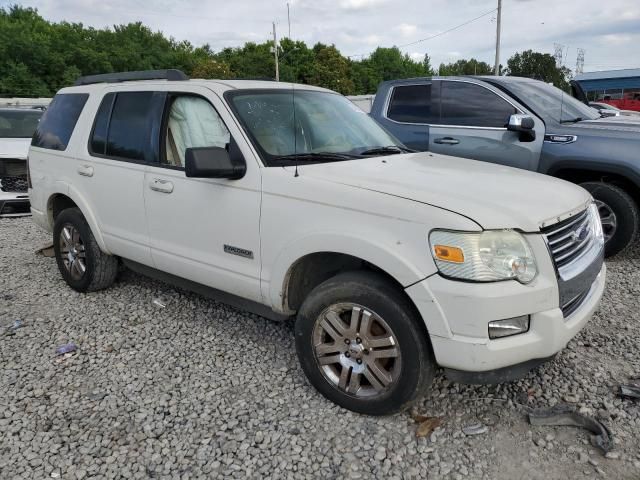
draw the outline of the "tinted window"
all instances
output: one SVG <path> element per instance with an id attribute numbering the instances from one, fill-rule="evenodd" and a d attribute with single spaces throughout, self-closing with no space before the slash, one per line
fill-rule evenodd
<path id="1" fill-rule="evenodd" d="M 112 111 L 107 140 L 106 155 L 116 157 L 137 160 L 145 160 L 145 150 L 149 144 L 149 134 L 151 122 L 151 111 L 153 96 L 153 92 L 126 92 L 117 94 Z"/>
<path id="2" fill-rule="evenodd" d="M 42 111 L 38 110 L 0 110 L 0 138 L 31 138 L 37 128 L 39 120 L 42 115 Z"/>
<path id="3" fill-rule="evenodd" d="M 38 147 L 63 151 L 67 148 L 68 143 L 79 116 L 89 96 L 88 94 L 58 94 L 53 99 L 40 121 L 32 140 L 32 145 Z"/>
<path id="4" fill-rule="evenodd" d="M 443 125 L 452 125 L 486 127 L 507 127 L 510 115 L 518 112 L 514 107 L 495 93 L 481 86 L 464 82 L 443 81 L 441 88 L 441 118 L 439 123 Z"/>
<path id="5" fill-rule="evenodd" d="M 112 108 L 115 97 L 115 93 L 109 93 L 104 98 L 98 110 L 94 124 L 91 142 L 91 152 L 105 155 L 106 149 L 107 131 Z"/>
<path id="6" fill-rule="evenodd" d="M 437 109 L 434 104 L 432 109 L 431 84 L 426 85 L 420 85 L 400 86 L 394 87 L 387 115 L 391 119 L 399 122 L 416 123 L 437 123 L 438 115 Z"/>

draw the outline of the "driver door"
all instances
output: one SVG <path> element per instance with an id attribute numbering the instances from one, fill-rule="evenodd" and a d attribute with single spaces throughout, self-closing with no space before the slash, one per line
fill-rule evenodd
<path id="1" fill-rule="evenodd" d="M 509 131 L 506 127 L 512 114 L 523 113 L 520 108 L 496 91 L 486 86 L 466 80 L 439 80 L 434 82 L 439 93 L 440 113 L 438 124 L 429 126 L 429 151 L 484 161 L 536 171 L 544 139 L 545 129 L 543 122 L 532 114 L 535 124 L 535 139 L 525 138 L 517 132 Z"/>

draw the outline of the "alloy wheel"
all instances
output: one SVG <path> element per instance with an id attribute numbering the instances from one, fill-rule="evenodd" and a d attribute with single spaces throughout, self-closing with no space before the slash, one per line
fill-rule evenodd
<path id="1" fill-rule="evenodd" d="M 85 246 L 78 230 L 72 224 L 65 224 L 60 233 L 60 250 L 63 263 L 66 269 L 74 280 L 79 280 L 84 274 L 86 270 L 86 255 Z"/>
<path id="2" fill-rule="evenodd" d="M 330 306 L 321 313 L 316 320 L 313 333 L 313 345 L 316 361 L 325 379 L 336 388 L 345 393 L 358 397 L 374 397 L 379 396 L 391 389 L 400 376 L 401 362 L 401 351 L 396 337 L 387 322 L 374 312 L 360 305 L 347 302 Z"/>
<path id="3" fill-rule="evenodd" d="M 607 242 L 614 236 L 617 229 L 617 219 L 616 215 L 612 209 L 609 205 L 601 201 L 596 199 L 595 202 L 599 212 L 602 225 L 605 243 Z"/>

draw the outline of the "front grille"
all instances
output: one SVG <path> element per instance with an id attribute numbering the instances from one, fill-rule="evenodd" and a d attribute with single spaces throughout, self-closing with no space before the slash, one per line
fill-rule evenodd
<path id="1" fill-rule="evenodd" d="M 571 263 L 587 250 L 594 240 L 593 235 L 593 230 L 590 224 L 590 217 L 588 209 L 570 218 L 558 223 L 542 229 L 542 233 L 545 235 L 554 261 L 557 268 L 560 268 Z"/>
<path id="2" fill-rule="evenodd" d="M 28 191 L 28 187 L 27 180 L 26 176 L 4 176 L 0 178 L 0 190 L 7 192 L 25 193 Z"/>
<path id="3" fill-rule="evenodd" d="M 590 289 L 588 289 L 581 293 L 563 305 L 561 308 L 564 318 L 567 318 L 579 308 L 587 297 L 589 295 Z"/>

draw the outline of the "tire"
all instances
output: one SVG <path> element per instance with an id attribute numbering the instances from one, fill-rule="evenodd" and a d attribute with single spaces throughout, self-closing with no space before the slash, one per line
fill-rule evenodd
<path id="1" fill-rule="evenodd" d="M 118 270 L 118 261 L 117 257 L 105 254 L 101 251 L 89 226 L 81 212 L 78 208 L 70 208 L 62 211 L 57 217 L 54 224 L 53 235 L 54 250 L 57 264 L 63 278 L 70 287 L 79 292 L 88 292 L 100 290 L 109 287 L 115 280 Z M 64 230 L 67 236 L 62 236 Z"/>
<path id="2" fill-rule="evenodd" d="M 410 301 L 398 287 L 381 275 L 371 272 L 357 271 L 338 274 L 316 287 L 305 300 L 298 312 L 295 327 L 296 349 L 300 363 L 311 384 L 328 399 L 344 408 L 360 413 L 372 415 L 386 415 L 407 409 L 426 393 L 433 379 L 436 367 L 427 333 L 423 323 Z"/>
<path id="3" fill-rule="evenodd" d="M 634 242 L 638 231 L 640 218 L 637 204 L 629 194 L 619 187 L 608 183 L 600 182 L 585 182 L 580 185 L 592 194 L 597 203 L 603 222 L 603 229 L 605 236 L 605 257 L 610 257 L 622 251 Z"/>

